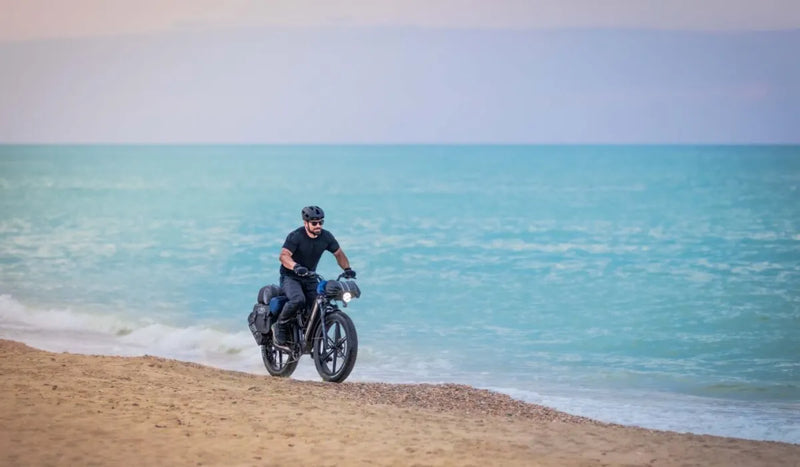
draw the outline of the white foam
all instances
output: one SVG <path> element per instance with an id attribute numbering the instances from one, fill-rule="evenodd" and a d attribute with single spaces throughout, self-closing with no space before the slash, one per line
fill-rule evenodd
<path id="1" fill-rule="evenodd" d="M 715 399 L 668 393 L 624 391 L 617 392 L 597 391 L 576 388 L 544 389 L 540 391 L 530 391 L 513 388 L 485 386 L 484 388 L 509 395 L 517 399 L 550 407 L 569 413 L 607 422 L 669 431 L 796 443 L 800 443 L 800 418 L 792 415 L 800 412 L 800 405 L 793 403 L 756 403 L 741 401 Z"/>
<path id="2" fill-rule="evenodd" d="M 227 369 L 256 372 L 263 368 L 257 348 L 248 330 L 234 333 L 203 326 L 192 326 L 180 328 L 148 320 L 138 320 L 126 315 L 100 314 L 67 309 L 39 309 L 25 306 L 9 295 L 0 295 L 0 337 L 19 341 L 47 351 L 129 356 L 151 355 L 190 361 Z"/>

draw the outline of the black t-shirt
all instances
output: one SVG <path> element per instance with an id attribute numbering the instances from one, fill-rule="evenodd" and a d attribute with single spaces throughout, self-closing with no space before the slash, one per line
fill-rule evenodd
<path id="1" fill-rule="evenodd" d="M 292 252 L 292 258 L 296 262 L 312 271 L 315 270 L 323 252 L 327 250 L 334 254 L 340 247 L 334 236 L 328 231 L 323 229 L 318 237 L 314 238 L 309 237 L 304 226 L 290 232 L 282 246 Z M 293 272 L 281 264 L 280 271 L 282 275 L 296 276 Z"/>

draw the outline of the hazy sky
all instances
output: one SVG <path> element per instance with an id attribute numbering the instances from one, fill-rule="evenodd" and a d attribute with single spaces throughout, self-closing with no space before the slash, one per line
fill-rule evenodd
<path id="1" fill-rule="evenodd" d="M 220 1 L 0 0 L 0 142 L 463 143 L 800 143 L 800 1 L 697 0 L 693 1 L 603 0 L 544 1 L 432 0 Z"/>

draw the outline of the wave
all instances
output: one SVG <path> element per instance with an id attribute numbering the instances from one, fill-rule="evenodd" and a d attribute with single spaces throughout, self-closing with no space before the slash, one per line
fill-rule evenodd
<path id="1" fill-rule="evenodd" d="M 9 295 L 0 295 L 0 337 L 19 341 L 48 351 L 127 356 L 151 355 L 205 364 L 220 368 L 257 373 L 263 367 L 252 337 L 247 330 L 232 333 L 209 326 L 177 327 L 158 322 L 150 318 L 135 319 L 129 314 L 92 313 L 65 308 L 61 309 L 28 307 Z"/>
<path id="2" fill-rule="evenodd" d="M 483 388 L 507 394 L 517 399 L 550 407 L 580 416 L 632 426 L 640 426 L 653 429 L 742 438 L 800 443 L 800 420 L 795 416 L 800 408 L 797 403 L 750 402 L 726 400 L 658 392 L 621 391 L 617 393 L 564 387 L 562 392 L 551 392 L 547 394 L 513 388 L 488 386 Z"/>

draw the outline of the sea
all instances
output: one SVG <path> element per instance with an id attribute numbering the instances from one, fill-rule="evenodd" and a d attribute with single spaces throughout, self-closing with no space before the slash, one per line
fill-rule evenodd
<path id="1" fill-rule="evenodd" d="M 153 355 L 268 376 L 246 321 L 261 286 L 278 282 L 279 252 L 287 233 L 301 225 L 300 210 L 310 204 L 325 209 L 325 228 L 334 234 L 357 272 L 362 295 L 345 309 L 358 328 L 358 361 L 348 381 L 403 383 L 459 383 L 507 394 L 517 399 L 608 422 L 681 432 L 800 443 L 800 146 L 331 145 L 1 145 L 0 150 L 0 336 L 51 351 L 124 356 Z M 304 356 L 293 378 L 319 381 L 312 360 Z M 332 255 L 325 253 L 317 271 L 330 279 L 341 272 Z"/>

